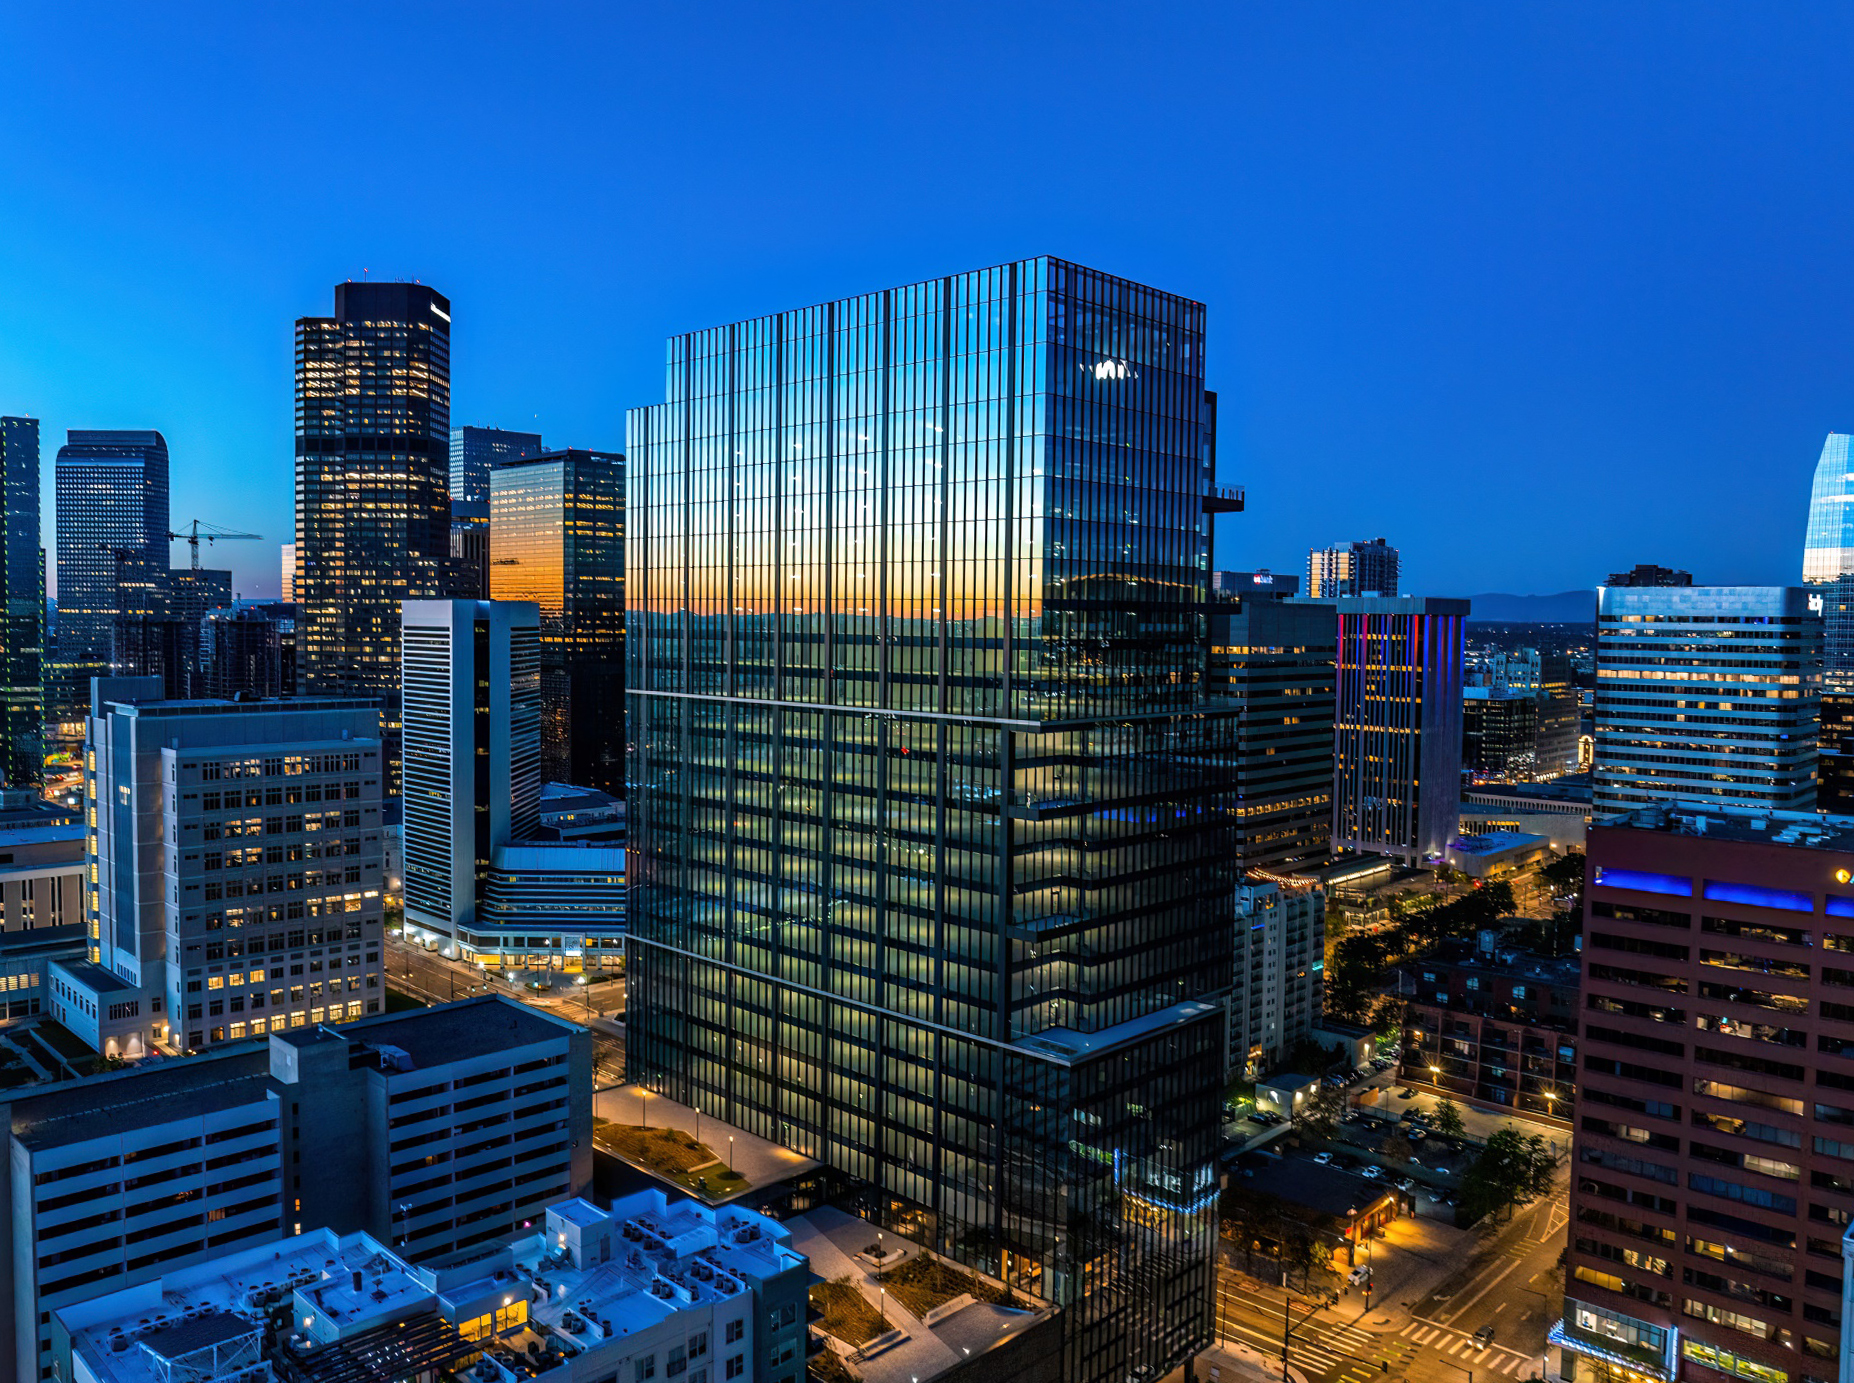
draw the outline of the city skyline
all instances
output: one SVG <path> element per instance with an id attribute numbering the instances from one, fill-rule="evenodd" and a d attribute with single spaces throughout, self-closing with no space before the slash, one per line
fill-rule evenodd
<path id="1" fill-rule="evenodd" d="M 376 15 L 370 101 L 327 121 L 286 97 L 313 73 L 335 17 L 293 16 L 194 42 L 183 26 L 92 30 L 77 16 L 18 16 L 14 41 L 43 55 L 0 100 L 0 117 L 23 130 L 18 199 L 0 242 L 16 291 L 0 309 L 0 412 L 40 419 L 49 446 L 71 428 L 161 429 L 174 447 L 175 511 L 288 541 L 290 322 L 341 278 L 421 278 L 457 302 L 457 422 L 544 433 L 557 444 L 623 452 L 623 409 L 654 397 L 662 339 L 702 324 L 1038 252 L 1056 252 L 1202 300 L 1219 341 L 1206 381 L 1225 394 L 1225 469 L 1276 522 L 1223 544 L 1216 566 L 1297 571 L 1308 547 L 1381 531 L 1403 550 L 1408 590 L 1448 596 L 1575 589 L 1647 557 L 1726 585 L 1792 580 L 1794 532 L 1822 435 L 1854 427 L 1848 348 L 1828 327 L 1854 283 L 1816 228 L 1835 224 L 1850 153 L 1835 113 L 1838 93 L 1812 57 L 1848 37 L 1846 17 L 1793 13 L 1760 20 L 1635 6 L 1573 25 L 1516 15 L 1366 17 L 1340 31 L 1310 16 L 1204 16 L 1159 27 L 1114 14 L 1114 44 L 1141 57 L 1110 114 L 1055 74 L 1097 54 L 1105 22 L 1001 24 L 956 121 L 928 117 L 952 60 L 918 48 L 901 20 L 739 17 L 714 101 L 684 112 L 670 93 L 711 84 L 691 39 L 659 20 L 624 33 L 640 72 L 571 121 L 494 80 L 406 174 L 348 159 L 344 167 L 369 216 L 284 223 L 263 212 L 417 98 L 373 65 L 427 37 L 412 16 Z M 568 8 L 519 36 L 484 22 L 441 37 L 446 64 L 465 77 L 509 64 L 579 81 L 608 36 L 603 18 Z M 777 91 L 769 72 L 789 61 L 904 74 L 876 99 L 836 90 L 775 144 L 755 115 Z M 433 217 L 426 208 L 457 190 L 561 208 L 540 254 L 517 218 Z M 1052 197 L 1016 172 L 1023 154 L 1058 131 L 1086 130 L 1089 173 L 1064 162 Z M 923 205 L 893 168 L 940 168 L 958 159 L 987 210 Z M 1746 504 L 1715 506 L 1706 483 L 1668 492 L 1656 478 L 1675 469 L 1720 483 L 1747 472 L 1770 479 Z M 653 154 L 635 170 L 588 156 L 587 128 L 628 128 Z M 276 593 L 275 556 L 250 543 L 228 557 L 245 596 Z M 1455 541 L 1526 512 L 1535 542 Z M 1443 506 L 1406 476 L 1473 476 Z M 623 214 L 641 176 L 654 180 L 649 216 Z M 1617 491 L 1611 504 L 1584 507 L 1576 496 L 1600 479 Z M 118 194 L 139 200 L 133 235 L 113 212 Z M 245 112 L 236 131 L 219 131 L 228 100 Z M 1121 187 L 1114 199 L 1085 195 L 1096 177 Z M 224 139 L 199 160 L 201 125 Z M 1173 120 L 1178 84 L 1196 119 Z"/>

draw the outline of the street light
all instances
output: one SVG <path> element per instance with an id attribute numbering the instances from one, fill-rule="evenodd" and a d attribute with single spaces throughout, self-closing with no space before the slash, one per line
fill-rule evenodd
<path id="1" fill-rule="evenodd" d="M 730 1134 L 728 1137 L 728 1168 L 731 1174 L 733 1172 L 732 1159 L 734 1136 Z"/>

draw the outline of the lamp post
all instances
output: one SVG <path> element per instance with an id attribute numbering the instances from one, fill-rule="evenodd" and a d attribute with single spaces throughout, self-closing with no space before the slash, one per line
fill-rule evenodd
<path id="1" fill-rule="evenodd" d="M 585 1004 L 585 1010 L 589 1019 L 591 1014 L 590 1001 L 590 989 L 586 975 L 582 972 L 577 981 L 581 988 Z"/>
<path id="2" fill-rule="evenodd" d="M 728 1137 L 728 1168 L 731 1174 L 733 1172 L 732 1159 L 734 1136 L 730 1134 Z"/>
<path id="3" fill-rule="evenodd" d="M 646 1132 L 648 1127 L 647 1118 L 647 1099 L 649 1092 L 647 1088 L 640 1085 L 639 1093 L 640 1105 L 640 1116 L 641 1126 Z"/>

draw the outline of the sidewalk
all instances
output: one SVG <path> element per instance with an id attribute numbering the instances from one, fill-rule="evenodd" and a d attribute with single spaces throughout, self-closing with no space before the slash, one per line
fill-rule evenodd
<path id="1" fill-rule="evenodd" d="M 1190 1376 L 1197 1383 L 1280 1383 L 1282 1371 L 1279 1357 L 1267 1355 L 1242 1343 L 1225 1341 L 1213 1345 L 1195 1358 Z M 1290 1363 L 1288 1373 L 1291 1383 L 1307 1383 L 1307 1377 L 1303 1371 Z M 1180 1368 L 1165 1376 L 1161 1383 L 1184 1383 L 1187 1370 Z"/>
<path id="2" fill-rule="evenodd" d="M 1477 1229 L 1459 1229 L 1435 1219 L 1403 1216 L 1389 1223 L 1382 1237 L 1371 1241 L 1370 1255 L 1373 1277 L 1370 1312 L 1365 1311 L 1362 1289 L 1353 1287 L 1330 1312 L 1336 1317 L 1359 1328 L 1381 1333 L 1403 1328 L 1415 1307 L 1481 1252 L 1492 1237 Z"/>

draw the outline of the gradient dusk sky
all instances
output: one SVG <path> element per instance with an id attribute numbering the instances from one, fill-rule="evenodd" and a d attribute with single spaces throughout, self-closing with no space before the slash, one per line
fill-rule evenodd
<path id="1" fill-rule="evenodd" d="M 277 591 L 276 548 L 292 531 L 292 322 L 332 311 L 332 284 L 347 277 L 419 278 L 454 300 L 454 421 L 542 431 L 551 445 L 622 448 L 624 408 L 662 399 L 664 339 L 671 333 L 1038 253 L 1057 254 L 1207 302 L 1210 383 L 1222 396 L 1222 477 L 1249 487 L 1249 513 L 1224 522 L 1218 565 L 1302 570 L 1308 546 L 1383 534 L 1403 550 L 1408 592 L 1559 592 L 1640 560 L 1689 567 L 1703 583 L 1795 583 L 1812 465 L 1828 430 L 1854 430 L 1854 125 L 1849 106 L 1854 10 L 1840 4 L 1286 5 L 987 4 L 419 5 L 377 0 L 366 5 L 11 5 L 0 17 L 8 80 L 0 84 L 0 411 L 43 419 L 49 548 L 51 460 L 68 427 L 160 428 L 173 449 L 173 512 L 265 534 L 212 553 L 250 597 Z"/>

